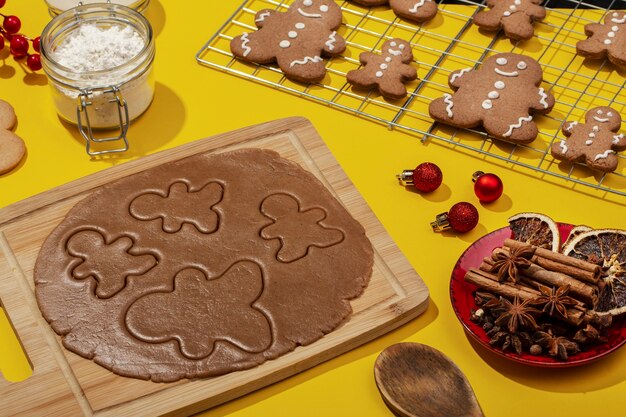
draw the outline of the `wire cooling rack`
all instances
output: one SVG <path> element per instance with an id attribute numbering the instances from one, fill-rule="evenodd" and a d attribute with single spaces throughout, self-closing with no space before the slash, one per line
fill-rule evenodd
<path id="1" fill-rule="evenodd" d="M 618 168 L 614 173 L 599 174 L 580 164 L 571 164 L 554 160 L 550 153 L 551 144 L 562 140 L 561 125 L 567 121 L 583 121 L 587 110 L 596 106 L 610 106 L 626 117 L 626 74 L 607 61 L 590 61 L 576 55 L 575 43 L 586 38 L 584 26 L 590 23 L 602 22 L 609 9 L 626 9 L 626 0 L 600 0 L 600 6 L 577 0 L 546 0 L 543 4 L 548 12 L 545 20 L 534 24 L 535 36 L 529 41 L 514 42 L 497 33 L 484 33 L 471 23 L 473 15 L 487 6 L 482 2 L 471 0 L 456 0 L 455 4 L 440 4 L 438 15 L 431 21 L 418 26 L 399 18 L 387 7 L 362 7 L 346 1 L 337 1 L 343 11 L 343 25 L 338 31 L 347 41 L 347 50 L 340 56 L 330 58 L 327 63 L 328 73 L 321 83 L 306 85 L 288 80 L 276 66 L 251 64 L 234 58 L 229 49 L 230 40 L 241 33 L 257 30 L 254 21 L 256 12 L 262 9 L 286 10 L 294 0 L 246 0 L 197 53 L 196 59 L 204 65 L 305 97 L 418 136 L 423 141 L 438 141 L 460 150 L 489 157 L 606 192 L 626 196 L 626 158 L 620 153 Z M 446 82 L 450 73 L 460 68 L 478 67 L 486 57 L 501 52 L 515 52 L 536 58 L 544 70 L 544 88 L 556 97 L 555 109 L 548 115 L 534 117 L 541 133 L 530 145 L 515 145 L 492 139 L 483 131 L 471 129 L 457 129 L 433 122 L 428 113 L 429 102 L 451 91 Z M 379 52 L 384 41 L 396 37 L 411 42 L 419 79 L 407 84 L 408 96 L 402 100 L 386 100 L 376 92 L 357 90 L 345 81 L 347 71 L 360 68 L 359 53 L 366 51 Z"/>

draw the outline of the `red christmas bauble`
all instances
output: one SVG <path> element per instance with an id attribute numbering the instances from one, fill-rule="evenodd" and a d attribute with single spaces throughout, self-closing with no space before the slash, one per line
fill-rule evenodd
<path id="1" fill-rule="evenodd" d="M 474 174 L 474 190 L 475 194 L 481 202 L 492 202 L 498 199 L 503 194 L 503 183 L 497 175 L 490 173 L 485 174 L 479 171 Z"/>
<path id="2" fill-rule="evenodd" d="M 462 233 L 472 230 L 478 224 L 479 218 L 478 210 L 471 204 L 467 202 L 461 202 L 452 206 L 448 213 L 448 220 L 452 229 Z"/>
<path id="3" fill-rule="evenodd" d="M 428 162 L 424 162 L 416 167 L 413 173 L 413 179 L 412 177 L 414 187 L 420 191 L 427 193 L 435 190 L 441 185 L 443 178 L 442 172 L 436 164 Z"/>

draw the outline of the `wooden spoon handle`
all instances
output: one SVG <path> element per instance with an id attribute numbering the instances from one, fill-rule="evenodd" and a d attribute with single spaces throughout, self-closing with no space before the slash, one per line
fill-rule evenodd
<path id="1" fill-rule="evenodd" d="M 464 374 L 449 358 L 439 351 L 431 347 L 416 343 L 401 343 L 390 346 L 381 353 L 376 361 L 374 369 L 375 380 L 382 397 L 389 408 L 397 415 L 403 417 L 484 417 L 483 413 L 477 401 L 474 393 Z"/>

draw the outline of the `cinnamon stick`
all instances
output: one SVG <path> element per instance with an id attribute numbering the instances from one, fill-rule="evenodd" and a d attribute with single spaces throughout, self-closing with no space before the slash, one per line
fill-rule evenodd
<path id="1" fill-rule="evenodd" d="M 538 290 L 539 285 L 545 284 L 540 281 L 534 279 L 530 277 L 520 274 L 517 278 L 519 283 L 523 286 L 533 289 Z M 484 258 L 483 262 L 478 269 L 489 272 L 494 264 L 494 260 L 491 258 Z M 571 296 L 578 304 L 574 307 L 578 307 L 581 309 L 586 310 L 585 303 L 584 301 L 580 299 L 574 294 L 570 294 Z"/>
<path id="2" fill-rule="evenodd" d="M 513 299 L 517 296 L 521 300 L 527 300 L 535 298 L 541 294 L 539 291 L 529 288 L 519 286 L 515 286 L 508 282 L 504 283 L 498 282 L 497 276 L 475 268 L 471 268 L 466 274 L 464 278 L 467 282 L 471 283 L 485 290 L 504 297 L 508 299 Z M 567 318 L 562 320 L 575 326 L 579 326 L 589 321 L 591 316 L 589 312 L 582 308 L 569 308 L 567 311 Z"/>
<path id="3" fill-rule="evenodd" d="M 594 306 L 598 299 L 599 291 L 597 287 L 580 281 L 566 274 L 560 272 L 547 270 L 536 264 L 532 264 L 527 268 L 519 270 L 519 274 L 523 276 L 528 277 L 543 284 L 547 284 L 552 286 L 559 287 L 565 285 L 569 285 L 571 295 L 589 305 Z M 493 253 L 493 256 L 503 252 L 509 253 L 505 248 L 496 248 Z"/>
<path id="4" fill-rule="evenodd" d="M 535 255 L 542 258 L 590 272 L 595 276 L 599 277 L 601 273 L 601 269 L 600 266 L 589 262 L 568 256 L 543 248 L 536 247 Z M 519 248 L 529 246 L 529 244 L 511 239 L 506 239 L 503 246 L 510 248 Z"/>

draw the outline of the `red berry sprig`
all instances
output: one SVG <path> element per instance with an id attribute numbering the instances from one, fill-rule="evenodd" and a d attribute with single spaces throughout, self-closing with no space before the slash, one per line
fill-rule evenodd
<path id="1" fill-rule="evenodd" d="M 0 29 L 0 51 L 5 47 L 5 42 L 9 43 L 10 52 L 16 59 L 20 59 L 26 57 L 26 64 L 30 70 L 37 71 L 42 68 L 40 54 L 40 36 L 33 39 L 27 37 L 19 32 L 21 28 L 21 21 L 16 15 L 5 15 L 0 12 L 0 15 L 3 19 Z M 0 9 L 6 4 L 6 0 L 0 0 Z M 31 42 L 35 53 L 29 53 L 30 47 Z"/>

